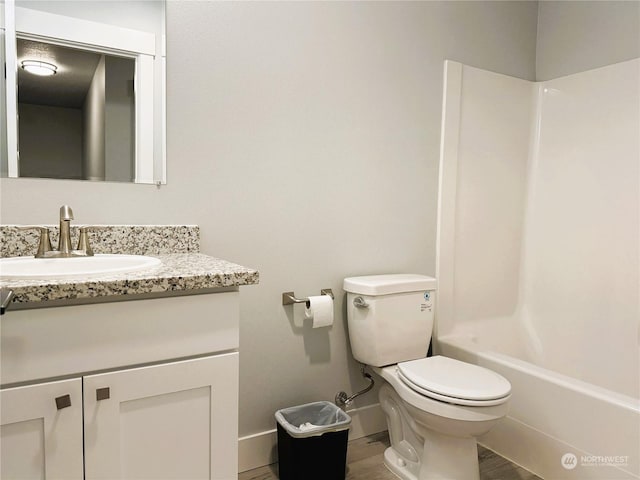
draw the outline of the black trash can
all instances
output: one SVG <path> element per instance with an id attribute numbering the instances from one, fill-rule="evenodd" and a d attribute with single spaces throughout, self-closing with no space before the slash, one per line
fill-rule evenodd
<path id="1" fill-rule="evenodd" d="M 326 401 L 322 401 L 278 410 L 275 414 L 277 423 L 279 468 L 279 480 L 344 480 L 346 475 L 346 460 L 348 435 L 351 419 L 346 413 L 332 403 Z"/>

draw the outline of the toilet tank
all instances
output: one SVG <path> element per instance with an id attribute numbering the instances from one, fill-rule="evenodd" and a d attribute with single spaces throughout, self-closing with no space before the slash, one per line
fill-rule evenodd
<path id="1" fill-rule="evenodd" d="M 373 366 L 383 366 L 414 359 L 422 358 L 426 356 L 431 338 L 434 318 L 434 295 L 436 287 L 436 279 L 427 276 L 411 274 L 390 274 L 383 275 L 352 277 L 344 279 L 343 287 L 347 294 L 347 311 L 349 336 L 354 358 L 360 362 Z"/>

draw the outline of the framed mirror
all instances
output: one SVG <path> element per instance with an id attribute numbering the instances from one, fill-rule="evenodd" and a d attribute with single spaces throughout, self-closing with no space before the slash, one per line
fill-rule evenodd
<path id="1" fill-rule="evenodd" d="M 0 112 L 6 121 L 1 133 L 0 174 L 9 177 L 33 177 L 166 184 L 165 137 L 166 126 L 165 93 L 165 0 L 127 0 L 116 2 L 108 0 L 56 0 L 4 0 L 2 7 L 2 46 L 7 72 Z"/>

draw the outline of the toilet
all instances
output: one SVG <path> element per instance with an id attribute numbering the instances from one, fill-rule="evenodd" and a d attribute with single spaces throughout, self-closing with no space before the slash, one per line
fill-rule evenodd
<path id="1" fill-rule="evenodd" d="M 507 413 L 512 386 L 506 379 L 489 369 L 441 356 L 426 357 L 433 330 L 436 280 L 427 276 L 411 274 L 391 274 L 345 278 L 344 289 L 347 293 L 347 310 L 349 335 L 354 359 L 371 367 L 384 381 L 379 393 L 380 404 L 387 420 L 391 446 L 384 452 L 384 464 L 400 478 L 407 480 L 480 480 L 476 438 L 487 432 Z"/>

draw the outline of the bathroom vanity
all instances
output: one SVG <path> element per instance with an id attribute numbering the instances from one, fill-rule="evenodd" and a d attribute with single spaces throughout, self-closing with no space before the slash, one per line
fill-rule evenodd
<path id="1" fill-rule="evenodd" d="M 140 254 L 139 248 L 161 260 L 161 265 L 150 270 L 69 280 L 0 280 L 0 287 L 13 289 L 17 297 L 1 321 L 1 478 L 57 478 L 74 479 L 157 478 L 230 480 L 237 477 L 239 286 L 257 284 L 259 272 L 198 253 L 197 227 L 185 227 L 196 245 L 172 240 L 170 246 L 151 230 L 166 227 L 114 227 L 122 230 L 123 242 L 113 241 L 118 232 L 100 233 L 105 242 L 95 242 L 94 249 Z M 133 229 L 142 229 L 143 238 L 124 248 Z"/>

